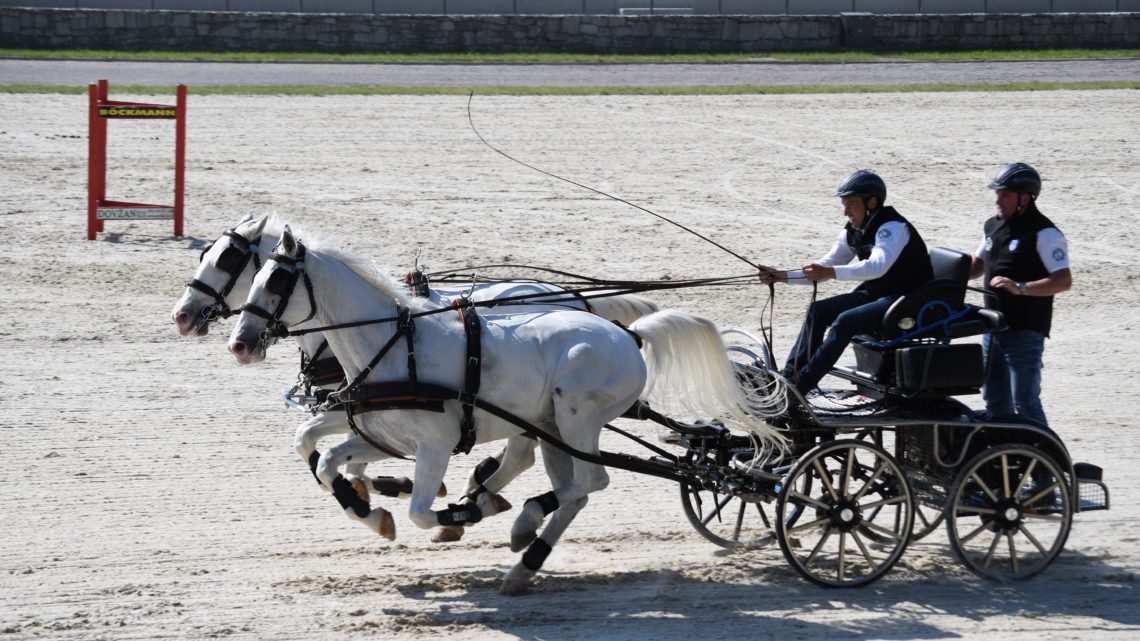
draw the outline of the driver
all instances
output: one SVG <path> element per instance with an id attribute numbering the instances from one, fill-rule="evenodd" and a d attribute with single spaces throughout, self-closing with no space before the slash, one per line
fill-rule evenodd
<path id="1" fill-rule="evenodd" d="M 795 384 L 800 393 L 806 396 L 832 368 L 855 335 L 876 332 L 888 307 L 902 294 L 932 279 L 933 275 L 925 243 L 915 228 L 893 208 L 884 204 L 887 193 L 885 182 L 869 170 L 858 170 L 851 173 L 840 182 L 835 195 L 840 198 L 847 221 L 831 249 L 824 257 L 797 270 L 782 271 L 759 265 L 760 279 L 763 283 L 781 282 L 797 284 L 809 284 L 831 279 L 860 282 L 852 292 L 813 302 L 794 346 L 781 373 Z"/>

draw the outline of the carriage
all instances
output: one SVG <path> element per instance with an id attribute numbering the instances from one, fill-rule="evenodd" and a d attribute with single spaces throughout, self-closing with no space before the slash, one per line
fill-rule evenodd
<path id="1" fill-rule="evenodd" d="M 588 474 L 609 466 L 678 482 L 683 511 L 701 536 L 723 547 L 753 547 L 776 541 L 788 562 L 807 580 L 828 588 L 868 585 L 888 572 L 912 542 L 946 525 L 952 551 L 971 571 L 997 580 L 1024 579 L 1043 571 L 1061 552 L 1076 512 L 1109 508 L 1108 491 L 1096 466 L 1074 462 L 1056 433 L 1027 419 L 974 412 L 954 397 L 978 392 L 985 374 L 979 344 L 961 340 L 1004 328 L 1001 313 L 965 303 L 970 256 L 938 247 L 930 255 L 937 278 L 893 303 L 876 335 L 855 338 L 856 365 L 836 367 L 831 374 L 852 383 L 852 389 L 819 391 L 804 398 L 774 368 L 768 343 L 741 329 L 717 334 L 711 323 L 682 313 L 654 312 L 624 330 L 580 311 L 568 331 L 556 308 L 582 298 L 580 291 L 552 298 L 549 292 L 477 302 L 465 297 L 459 308 L 435 307 L 412 314 L 406 298 L 387 282 L 382 296 L 334 254 L 309 253 L 287 230 L 271 256 L 258 258 L 258 241 L 264 254 L 263 221 L 255 229 L 228 233 L 203 262 L 184 299 L 212 299 L 223 307 L 244 274 L 258 271 L 229 344 L 236 357 L 252 360 L 254 343 L 263 351 L 274 335 L 324 331 L 338 359 L 351 354 L 355 372 L 332 394 L 296 397 L 309 411 L 344 410 L 353 431 L 370 446 L 378 443 L 356 424 L 386 413 L 434 434 L 416 450 L 404 425 L 377 423 L 400 451 L 416 451 L 416 483 L 397 483 L 413 495 L 409 515 L 421 527 L 478 523 L 491 495 L 530 464 L 517 462 L 541 444 L 555 489 L 570 487 L 577 495 L 553 491 L 527 500 L 512 530 L 512 550 L 526 552 L 504 581 L 504 593 L 521 593 L 589 492 L 605 486 L 605 478 Z M 481 323 L 477 308 L 536 303 L 542 313 L 502 316 L 494 331 L 522 334 L 527 323 L 600 341 L 591 360 L 574 372 L 554 372 L 571 385 L 586 376 L 582 389 L 547 385 L 555 403 L 556 430 L 529 417 L 523 385 L 546 385 L 513 361 L 493 379 L 479 389 Z M 430 509 L 453 446 L 454 422 L 464 424 L 480 409 L 493 427 L 480 439 L 508 438 L 504 455 L 475 471 L 476 488 L 464 502 L 433 513 Z M 724 381 L 700 381 L 714 396 L 696 400 L 710 418 L 692 423 L 672 418 L 639 398 L 646 379 L 643 360 L 661 365 L 720 377 L 713 360 L 723 360 Z M 355 495 L 343 478 L 318 474 L 314 440 L 298 450 L 350 515 L 384 533 L 371 518 L 382 511 Z M 420 374 L 449 371 L 450 382 L 417 383 L 413 334 L 434 331 L 444 356 L 420 362 Z M 603 427 L 629 438 L 650 453 L 642 456 L 597 450 L 597 431 Z M 609 424 L 616 417 L 654 421 L 664 429 L 659 442 L 651 442 Z M 190 315 L 181 301 L 172 316 L 187 334 L 195 318 L 215 320 L 215 306 Z M 372 320 L 339 322 L 347 303 L 367 299 L 375 308 L 352 311 Z M 313 285 L 334 278 L 359 281 L 364 297 L 339 282 L 337 289 Z M 364 384 L 368 375 L 383 368 L 400 379 Z M 446 329 L 442 314 L 462 312 L 461 329 Z M 343 337 L 357 333 L 374 346 L 360 348 Z M 712 328 L 714 340 L 700 336 L 685 350 L 685 335 L 707 333 Z M 386 327 L 379 338 L 361 329 L 368 324 Z M 462 432 L 459 444 L 469 449 L 475 433 Z M 762 416 L 762 429 L 736 429 Z M 787 447 L 773 450 L 770 435 L 777 434 Z M 413 317 L 435 324 L 413 330 Z M 383 446 L 370 461 L 395 453 Z M 609 394 L 608 405 L 587 405 Z M 610 394 L 616 385 L 624 386 L 624 396 Z M 297 331 L 306 322 L 324 326 Z M 536 532 L 549 515 L 543 537 Z M 757 416 L 738 416 L 743 407 Z M 601 427 L 589 422 L 604 415 Z"/>
<path id="2" fill-rule="evenodd" d="M 899 299 L 885 315 L 877 336 L 857 336 L 853 346 L 857 364 L 834 367 L 832 374 L 853 384 L 854 390 L 822 390 L 805 398 L 776 371 L 765 341 L 739 329 L 725 333 L 743 385 L 778 384 L 788 395 L 787 412 L 775 421 L 792 442 L 792 459 L 757 468 L 747 438 L 735 436 L 715 423 L 681 424 L 651 412 L 632 413 L 668 427 L 664 440 L 685 450 L 680 456 L 663 456 L 681 478 L 681 504 L 692 525 L 707 539 L 724 547 L 759 546 L 776 539 L 787 561 L 808 581 L 827 587 L 853 587 L 867 584 L 886 574 L 912 541 L 928 536 L 945 522 L 952 552 L 970 571 L 995 580 L 1021 580 L 1041 572 L 1060 554 L 1077 512 L 1108 509 L 1110 499 L 1099 467 L 1074 461 L 1058 435 L 1047 427 L 1018 416 L 993 416 L 971 409 L 953 397 L 979 392 L 985 376 L 980 344 L 955 340 L 1004 329 L 1000 312 L 965 303 L 970 256 L 937 247 L 930 253 L 936 279 Z"/>

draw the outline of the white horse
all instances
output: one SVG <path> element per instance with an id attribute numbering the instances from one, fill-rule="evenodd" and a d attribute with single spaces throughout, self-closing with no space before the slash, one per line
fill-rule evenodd
<path id="1" fill-rule="evenodd" d="M 281 232 L 282 222 L 275 216 L 255 217 L 250 213 L 203 251 L 196 272 L 170 316 L 181 336 L 201 336 L 208 333 L 210 324 L 245 301 L 258 266 L 268 260 Z M 321 487 L 333 494 L 349 517 L 361 521 L 390 541 L 395 538 L 395 525 L 390 513 L 380 507 L 370 508 L 369 489 L 378 490 L 389 496 L 407 496 L 405 479 L 371 478 L 364 474 L 367 464 L 390 456 L 358 436 L 351 435 L 342 443 L 321 454 L 317 449 L 319 440 L 332 435 L 349 434 L 350 428 L 343 411 L 317 412 L 300 424 L 293 444 L 299 456 L 306 461 Z M 626 325 L 658 308 L 654 302 L 641 296 L 627 294 L 594 299 L 590 306 L 594 313 Z M 481 301 L 549 292 L 558 293 L 562 289 L 543 283 L 482 283 L 472 288 L 471 299 Z M 295 337 L 307 362 L 323 357 L 318 363 L 337 365 L 330 350 L 322 350 L 325 338 L 318 332 Z M 501 464 L 505 450 L 482 463 L 472 473 L 467 491 L 475 489 L 488 472 Z M 439 289 L 431 291 L 431 301 L 444 307 L 460 296 L 461 291 Z M 438 541 L 454 541 L 462 537 L 462 526 L 438 528 L 432 539 Z M 525 439 L 531 449 L 514 463 L 520 472 L 533 465 L 533 440 Z M 583 310 L 585 305 L 562 294 L 559 304 Z M 336 376 L 327 384 L 330 389 L 339 384 L 342 377 Z M 510 504 L 499 497 L 500 509 L 509 509 Z M 441 485 L 440 497 L 447 492 Z"/>
<path id="2" fill-rule="evenodd" d="M 586 502 L 589 494 L 607 486 L 609 477 L 602 466 L 586 459 L 598 455 L 602 426 L 622 414 L 650 388 L 656 400 L 683 396 L 684 405 L 752 434 L 762 446 L 782 446 L 779 435 L 754 414 L 756 408 L 738 385 L 717 329 L 710 321 L 677 311 L 656 312 L 634 322 L 629 332 L 595 315 L 574 311 L 484 314 L 481 320 L 482 384 L 475 402 L 476 409 L 477 443 L 509 438 L 504 465 L 484 482 L 487 492 L 479 494 L 473 504 L 432 512 L 433 488 L 438 487 L 460 435 L 461 404 L 455 391 L 463 389 L 468 351 L 463 323 L 455 312 L 436 313 L 369 262 L 316 241 L 301 245 L 286 226 L 275 252 L 256 277 L 228 346 L 240 364 L 263 361 L 271 332 L 312 318 L 322 326 L 379 319 L 404 319 L 326 331 L 326 337 L 353 382 L 348 389 L 355 394 L 369 390 L 358 384 L 384 382 L 408 390 L 409 382 L 407 319 L 414 318 L 416 382 L 429 392 L 406 391 L 412 397 L 432 396 L 439 387 L 446 389 L 437 411 L 398 408 L 356 415 L 362 431 L 416 457 L 409 518 L 421 528 L 474 522 L 497 511 L 488 494 L 502 490 L 507 465 L 520 441 L 520 428 L 503 415 L 522 420 L 586 456 L 574 458 L 542 439 L 543 458 L 554 491 L 527 500 L 511 530 L 512 551 L 528 550 L 506 576 L 500 591 L 509 594 L 522 594 L 562 533 Z M 536 530 L 550 514 L 554 514 L 539 537 Z M 644 343 L 644 359 L 635 337 Z"/>

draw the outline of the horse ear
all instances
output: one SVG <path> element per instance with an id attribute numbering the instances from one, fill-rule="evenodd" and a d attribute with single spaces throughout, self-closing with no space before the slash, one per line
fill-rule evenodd
<path id="1" fill-rule="evenodd" d="M 264 231 L 269 219 L 269 215 L 263 215 L 258 219 L 256 229 L 255 237 L 260 237 Z"/>
<path id="2" fill-rule="evenodd" d="M 288 224 L 286 224 L 283 229 L 278 248 L 281 252 L 291 257 L 295 255 L 297 248 L 297 242 Z"/>
<path id="3" fill-rule="evenodd" d="M 249 222 L 255 219 L 255 215 L 253 211 L 249 210 L 238 223 L 239 225 L 244 223 Z"/>

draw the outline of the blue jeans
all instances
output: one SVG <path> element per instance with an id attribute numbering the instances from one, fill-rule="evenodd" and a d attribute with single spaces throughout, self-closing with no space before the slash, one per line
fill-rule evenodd
<path id="1" fill-rule="evenodd" d="M 801 393 L 805 394 L 817 385 L 842 355 L 847 346 L 855 335 L 876 333 L 888 308 L 898 299 L 896 294 L 875 299 L 865 291 L 855 291 L 815 302 L 809 310 L 808 315 L 783 370 L 785 376 L 793 380 Z M 824 333 L 830 325 L 830 329 L 824 339 Z"/>
<path id="2" fill-rule="evenodd" d="M 1009 330 L 983 336 L 983 350 L 988 371 L 983 393 L 987 409 L 994 414 L 1018 415 L 1048 425 L 1040 400 L 1040 390 L 1042 363 L 1045 335 L 1041 332 L 1029 330 Z"/>

